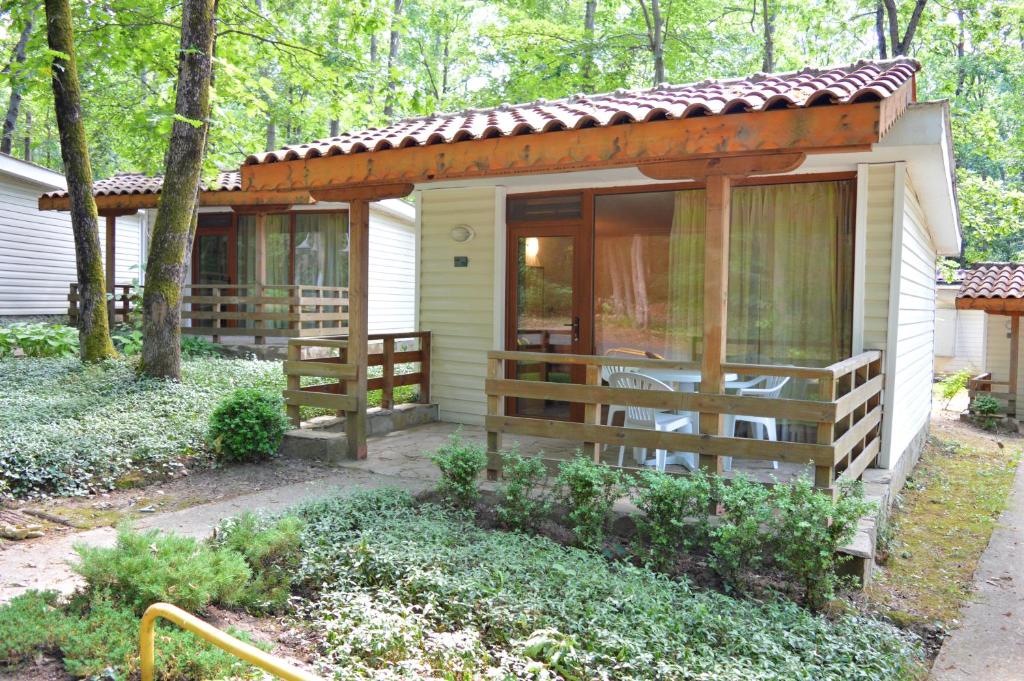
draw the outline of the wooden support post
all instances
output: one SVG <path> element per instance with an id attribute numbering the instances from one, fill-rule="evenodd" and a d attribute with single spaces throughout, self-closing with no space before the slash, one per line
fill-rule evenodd
<path id="1" fill-rule="evenodd" d="M 212 321 L 212 327 L 218 330 L 221 326 L 221 318 L 216 315 Z M 222 310 L 222 306 L 219 301 L 212 304 L 212 311 L 219 314 Z M 212 293 L 214 297 L 219 299 L 221 294 L 221 288 L 213 288 Z M 211 337 L 213 343 L 219 343 L 221 337 L 214 331 Z"/>
<path id="2" fill-rule="evenodd" d="M 289 404 L 286 409 L 288 417 L 294 427 L 299 428 L 301 424 L 300 406 L 296 404 Z M 289 361 L 297 361 L 301 360 L 301 346 L 297 343 L 289 341 L 287 351 L 287 357 Z M 297 391 L 301 389 L 300 378 L 299 374 L 292 374 L 290 372 L 287 376 L 287 391 Z"/>
<path id="3" fill-rule="evenodd" d="M 584 408 L 584 423 L 588 425 L 600 425 L 601 405 L 587 402 Z M 601 373 L 599 365 L 586 365 L 586 377 L 585 381 L 588 386 L 601 386 Z M 595 442 L 585 442 L 583 446 L 583 455 L 593 458 L 594 463 L 600 463 L 601 445 Z"/>
<path id="4" fill-rule="evenodd" d="M 730 177 L 723 175 L 713 175 L 706 178 L 706 204 L 704 258 L 704 297 L 702 374 L 699 392 L 709 394 L 723 394 L 725 386 L 723 368 L 726 348 L 731 187 Z M 722 434 L 723 418 L 721 414 L 701 412 L 699 418 L 699 430 L 701 434 L 717 436 Z M 707 472 L 720 475 L 723 471 L 721 458 L 714 455 L 699 454 L 699 465 Z"/>
<path id="5" fill-rule="evenodd" d="M 419 402 L 425 404 L 430 404 L 430 379 L 431 357 L 431 334 L 429 331 L 420 336 L 420 344 L 421 358 L 420 369 L 421 381 L 419 391 Z"/>
<path id="6" fill-rule="evenodd" d="M 501 472 L 501 459 L 502 437 L 500 432 L 494 431 L 488 431 L 487 436 L 488 462 L 486 474 L 489 481 L 497 481 Z M 487 416 L 500 416 L 502 412 L 502 405 L 503 401 L 499 395 L 487 395 Z M 488 359 L 488 378 L 494 380 L 503 378 L 503 372 L 502 359 Z"/>
<path id="7" fill-rule="evenodd" d="M 833 464 L 826 466 L 815 466 L 815 487 L 827 494 L 834 494 L 835 469 Z M 835 424 L 831 422 L 819 422 L 817 430 L 817 444 L 829 446 L 833 445 L 835 438 Z M 819 399 L 824 402 L 833 402 L 836 398 L 836 380 L 823 378 L 819 382 Z"/>
<path id="8" fill-rule="evenodd" d="M 1016 418 L 1016 407 L 1018 387 L 1019 362 L 1020 346 L 1020 314 L 1013 314 L 1011 318 L 1010 368 L 1009 385 L 1009 394 L 1007 410 L 1007 415 L 1012 418 Z"/>
<path id="9" fill-rule="evenodd" d="M 382 388 L 381 407 L 384 409 L 393 409 L 394 405 L 394 362 L 395 338 L 391 335 L 387 335 L 382 339 L 383 347 Z"/>
<path id="10" fill-rule="evenodd" d="M 349 394 L 355 398 L 355 410 L 346 414 L 346 428 L 350 458 L 363 459 L 367 457 L 367 385 L 368 323 L 369 209 L 367 200 L 355 200 L 350 203 L 349 292 L 348 361 L 357 367 L 357 379 L 349 383 Z"/>
<path id="11" fill-rule="evenodd" d="M 257 296 L 263 296 L 263 286 L 266 281 L 266 255 L 267 251 L 266 244 L 265 213 L 259 211 L 255 216 L 255 287 L 247 289 L 247 293 L 254 290 Z M 254 344 L 265 344 L 265 337 L 258 335 L 265 322 L 258 318 L 263 309 L 262 304 L 254 304 L 253 309 L 255 314 L 252 321 L 254 338 Z"/>
<path id="12" fill-rule="evenodd" d="M 261 334 L 264 330 L 267 324 L 266 320 L 263 319 L 264 305 L 259 301 L 254 304 L 254 334 Z M 262 281 L 255 283 L 255 293 L 257 298 L 261 298 L 265 295 L 264 288 Z M 266 340 L 266 335 L 254 335 L 254 344 L 261 345 L 265 344 Z"/>
<path id="13" fill-rule="evenodd" d="M 106 291 L 110 296 L 107 302 L 108 320 L 109 326 L 112 330 L 116 323 L 115 312 L 115 299 L 116 251 L 116 215 L 106 215 L 105 224 L 105 257 Z"/>
<path id="14" fill-rule="evenodd" d="M 77 283 L 69 283 L 68 306 L 68 312 L 69 320 L 72 324 L 77 326 L 79 303 L 77 293 L 78 286 Z"/>

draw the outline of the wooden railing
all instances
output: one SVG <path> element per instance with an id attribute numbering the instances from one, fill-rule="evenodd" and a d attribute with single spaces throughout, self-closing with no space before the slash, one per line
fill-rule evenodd
<path id="1" fill-rule="evenodd" d="M 814 386 L 818 399 L 768 398 L 741 395 L 611 388 L 601 383 L 602 366 L 624 366 L 639 370 L 697 370 L 696 362 L 505 351 L 489 352 L 489 370 L 485 388 L 488 398 L 487 422 L 489 459 L 488 474 L 495 478 L 500 471 L 502 435 L 519 435 L 581 442 L 583 455 L 600 460 L 601 444 L 697 453 L 705 463 L 722 456 L 744 459 L 770 460 L 814 465 L 816 487 L 832 491 L 838 481 L 857 478 L 877 458 L 881 445 L 882 353 L 871 350 L 824 368 L 725 363 L 722 371 L 745 376 L 783 376 Z M 664 410 L 718 415 L 739 414 L 814 424 L 817 442 L 768 441 L 717 435 L 664 432 L 602 424 L 603 405 L 637 406 Z M 525 398 L 583 404 L 584 422 L 574 422 L 503 415 L 507 398 Z M 511 379 L 510 363 L 539 363 L 584 366 L 585 383 L 566 384 Z"/>
<path id="2" fill-rule="evenodd" d="M 367 390 L 382 390 L 381 407 L 388 409 L 394 406 L 394 389 L 399 386 L 420 385 L 418 402 L 429 403 L 431 336 L 429 331 L 370 334 L 367 341 L 371 351 L 368 355 L 367 367 L 361 367 L 347 362 L 348 336 L 289 339 L 287 359 L 283 367 L 288 382 L 283 394 L 289 418 L 296 427 L 300 425 L 300 407 L 305 406 L 335 411 L 338 416 L 353 411 L 358 403 L 357 397 L 353 392 L 360 372 L 376 366 L 382 367 L 382 376 L 367 380 Z M 396 364 L 419 363 L 419 371 L 395 374 Z M 303 350 L 315 348 L 323 352 L 338 352 L 333 356 L 307 357 Z M 316 377 L 330 382 L 301 387 L 301 377 Z"/>
<path id="3" fill-rule="evenodd" d="M 134 296 L 135 292 L 135 286 L 131 284 L 116 284 L 113 293 L 113 317 L 110 321 L 114 324 L 128 322 L 131 313 L 135 308 Z M 73 326 L 77 323 L 80 298 L 77 283 L 70 283 L 69 288 L 68 300 L 69 304 L 68 311 L 69 320 Z"/>
<path id="4" fill-rule="evenodd" d="M 343 287 L 303 286 L 274 286 L 254 284 L 242 286 L 220 285 L 194 285 L 184 287 L 182 301 L 188 308 L 182 310 L 182 319 L 191 321 L 190 326 L 182 327 L 182 333 L 196 335 L 211 335 L 217 343 L 221 335 L 254 336 L 256 343 L 264 343 L 266 337 L 315 337 L 343 333 L 348 319 L 348 289 Z"/>
<path id="5" fill-rule="evenodd" d="M 990 397 L 998 401 L 1005 411 L 1007 416 L 1016 416 L 1016 395 L 1011 392 L 1009 380 L 994 380 L 990 371 L 973 377 L 969 380 L 967 385 L 969 400 L 969 404 L 973 405 L 975 398 L 981 395 Z M 1001 390 L 992 390 L 996 386 Z"/>

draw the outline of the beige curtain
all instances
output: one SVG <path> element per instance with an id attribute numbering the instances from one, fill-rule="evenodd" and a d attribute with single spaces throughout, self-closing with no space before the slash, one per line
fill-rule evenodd
<path id="1" fill-rule="evenodd" d="M 703 332 L 704 243 L 705 211 L 705 192 L 701 190 L 675 191 L 675 205 L 669 243 L 669 274 L 668 327 L 669 357 L 681 359 L 699 359 Z"/>

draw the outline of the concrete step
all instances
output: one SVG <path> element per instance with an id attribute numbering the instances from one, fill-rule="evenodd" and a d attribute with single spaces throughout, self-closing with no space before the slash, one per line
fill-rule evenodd
<path id="1" fill-rule="evenodd" d="M 348 454 L 345 432 L 345 417 L 320 416 L 303 423 L 301 428 L 286 432 L 279 451 L 280 456 L 301 457 L 324 461 L 338 461 L 347 458 Z M 396 431 L 438 421 L 438 409 L 436 404 L 402 404 L 390 409 L 371 408 L 367 413 L 368 436 L 377 437 Z"/>

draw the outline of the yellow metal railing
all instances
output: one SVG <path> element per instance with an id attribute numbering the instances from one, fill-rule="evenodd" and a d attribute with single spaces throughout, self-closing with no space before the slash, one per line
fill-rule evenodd
<path id="1" fill-rule="evenodd" d="M 147 608 L 141 620 L 140 633 L 141 681 L 153 681 L 155 672 L 155 627 L 157 618 L 163 618 L 175 624 L 236 657 L 262 669 L 285 681 L 322 681 L 319 677 L 298 669 L 275 657 L 220 630 L 173 605 L 162 603 L 156 603 Z"/>

